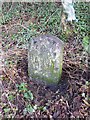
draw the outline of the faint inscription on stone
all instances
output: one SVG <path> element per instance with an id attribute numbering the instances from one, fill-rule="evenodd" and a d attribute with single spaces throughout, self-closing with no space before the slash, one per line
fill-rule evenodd
<path id="1" fill-rule="evenodd" d="M 58 38 L 52 35 L 41 35 L 41 36 L 33 38 L 30 42 L 29 44 L 28 57 L 28 72 L 30 79 L 35 80 L 42 81 L 49 84 L 56 83 L 58 83 L 60 79 L 62 71 L 62 67 L 63 55 L 63 46 L 64 46 L 62 41 Z"/>

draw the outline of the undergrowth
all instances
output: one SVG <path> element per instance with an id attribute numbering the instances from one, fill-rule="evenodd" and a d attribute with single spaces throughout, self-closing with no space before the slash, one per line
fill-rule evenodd
<path id="1" fill-rule="evenodd" d="M 61 3 L 21 3 L 17 2 L 13 3 L 9 2 L 5 2 L 2 6 L 2 19 L 0 20 L 3 27 L 8 28 L 10 29 L 5 29 L 4 31 L 2 26 L 2 46 L 6 48 L 6 52 L 9 48 L 11 48 L 14 46 L 12 44 L 16 45 L 18 47 L 25 47 L 27 48 L 28 41 L 33 37 L 41 34 L 45 34 L 47 33 L 52 34 L 57 36 L 61 39 L 66 42 L 70 40 L 71 38 L 76 39 L 76 42 L 81 42 L 79 43 L 83 44 L 83 51 L 88 52 L 89 44 L 89 9 L 90 3 L 85 3 L 81 2 L 79 3 L 75 3 L 74 8 L 75 6 L 76 16 L 79 22 L 73 23 L 72 22 L 72 26 L 74 26 L 73 30 L 67 28 L 66 32 L 62 31 L 61 24 L 60 26 L 61 19 L 62 15 L 61 17 L 62 8 Z M 4 95 L 8 101 L 8 107 L 6 104 L 2 104 L 3 110 L 4 113 L 6 117 L 9 116 L 9 117 L 13 116 L 13 118 L 18 110 L 19 109 L 15 106 L 12 106 L 15 99 L 16 98 L 18 99 L 19 94 L 23 100 L 26 100 L 25 105 L 23 112 L 24 116 L 25 115 L 28 113 L 35 112 L 36 109 L 41 109 L 39 110 L 43 111 L 46 109 L 45 106 L 36 107 L 38 106 L 31 103 L 34 98 L 34 96 L 32 92 L 28 89 L 26 84 L 22 82 L 21 84 L 17 84 L 16 86 L 16 90 L 14 93 L 13 91 L 10 93 L 3 93 L 3 97 Z M 85 96 L 84 93 L 82 96 L 86 97 Z M 5 80 L 7 79 L 3 78 L 3 80 Z M 67 34 L 67 33 L 71 33 L 72 34 Z M 8 64 L 7 60 L 6 63 Z M 2 116 L 1 113 L 0 116 Z"/>

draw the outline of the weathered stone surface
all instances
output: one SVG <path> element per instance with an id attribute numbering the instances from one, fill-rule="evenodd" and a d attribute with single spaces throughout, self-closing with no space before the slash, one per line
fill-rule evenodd
<path id="1" fill-rule="evenodd" d="M 62 41 L 58 38 L 52 35 L 41 35 L 41 36 L 33 38 L 30 42 L 29 44 L 28 59 L 28 73 L 30 77 L 30 79 L 40 81 L 42 81 L 48 84 L 58 83 L 60 79 L 62 71 L 62 67 L 63 55 L 63 48 L 64 46 Z"/>

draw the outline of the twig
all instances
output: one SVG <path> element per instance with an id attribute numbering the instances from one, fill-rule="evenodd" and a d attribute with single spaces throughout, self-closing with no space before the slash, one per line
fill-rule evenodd
<path id="1" fill-rule="evenodd" d="M 7 15 L 13 7 L 14 3 L 13 1 L 12 4 L 10 8 L 7 12 Z"/>
<path id="2" fill-rule="evenodd" d="M 83 100 L 84 103 L 89 107 L 90 107 L 90 104 L 85 100 Z"/>
<path id="3" fill-rule="evenodd" d="M 58 10 L 58 8 L 47 20 L 44 24 L 45 26 L 51 18 Z"/>
<path id="4" fill-rule="evenodd" d="M 19 23 L 15 24 L 19 26 L 20 26 L 27 30 L 27 31 L 31 32 L 28 28 L 23 25 Z"/>

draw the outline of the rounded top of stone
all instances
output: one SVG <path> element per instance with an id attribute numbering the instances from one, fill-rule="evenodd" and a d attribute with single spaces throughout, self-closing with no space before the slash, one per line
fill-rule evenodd
<path id="1" fill-rule="evenodd" d="M 42 40 L 40 41 L 44 40 L 42 39 L 49 40 L 52 41 L 50 40 L 54 41 L 54 42 L 59 44 L 60 45 L 64 46 L 64 42 L 61 40 L 56 36 L 49 34 L 43 34 L 45 35 L 40 35 L 36 37 L 33 37 L 32 40 L 37 40 L 35 41 Z"/>

